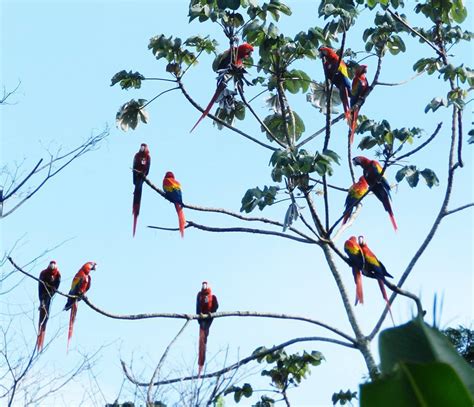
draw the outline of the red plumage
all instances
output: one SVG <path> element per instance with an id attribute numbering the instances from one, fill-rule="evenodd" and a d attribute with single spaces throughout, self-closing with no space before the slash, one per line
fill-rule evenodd
<path id="1" fill-rule="evenodd" d="M 135 236 L 137 221 L 140 210 L 141 199 L 142 193 L 142 189 L 144 178 L 148 175 L 150 168 L 151 163 L 151 159 L 148 147 L 146 143 L 142 143 L 138 152 L 135 154 L 133 162 L 133 175 L 134 193 L 132 209 L 133 218 L 133 236 Z"/>
<path id="2" fill-rule="evenodd" d="M 352 145 L 357 122 L 358 114 L 361 107 L 356 104 L 362 104 L 366 93 L 368 89 L 368 82 L 365 74 L 367 73 L 367 65 L 360 65 L 356 70 L 355 75 L 352 82 L 351 95 L 352 116 L 351 120 L 350 133 L 350 142 Z"/>
<path id="3" fill-rule="evenodd" d="M 38 352 L 41 352 L 43 348 L 46 328 L 49 317 L 51 301 L 57 290 L 60 284 L 61 279 L 61 275 L 55 261 L 51 261 L 46 269 L 42 270 L 39 276 L 38 290 L 39 300 L 40 301 L 39 310 L 38 334 L 37 339 L 37 348 Z"/>
<path id="4" fill-rule="evenodd" d="M 196 302 L 196 314 L 208 314 L 216 312 L 219 306 L 218 301 L 215 295 L 213 295 L 210 287 L 206 282 L 202 282 L 202 289 L 198 292 Z M 208 319 L 198 320 L 200 326 L 199 337 L 198 367 L 198 376 L 200 376 L 205 363 L 207 340 L 209 334 L 209 330 L 212 323 L 212 318 L 206 318 Z"/>

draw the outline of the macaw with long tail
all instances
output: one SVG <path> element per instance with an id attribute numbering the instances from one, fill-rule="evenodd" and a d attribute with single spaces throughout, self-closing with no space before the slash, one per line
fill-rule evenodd
<path id="1" fill-rule="evenodd" d="M 354 183 L 349 189 L 347 197 L 346 196 L 344 215 L 342 223 L 344 225 L 347 221 L 351 215 L 355 205 L 357 201 L 358 201 L 368 192 L 369 186 L 364 176 L 361 176 L 358 182 Z"/>
<path id="2" fill-rule="evenodd" d="M 375 160 L 371 160 L 363 156 L 358 156 L 353 158 L 353 164 L 361 166 L 363 169 L 363 174 L 371 190 L 382 203 L 386 211 L 388 212 L 390 219 L 395 231 L 398 229 L 390 202 L 391 198 L 390 193 L 390 186 L 387 180 L 382 174 L 383 169 L 379 162 Z"/>
<path id="3" fill-rule="evenodd" d="M 216 312 L 219 305 L 216 296 L 212 294 L 211 288 L 207 282 L 203 282 L 201 290 L 197 293 L 196 308 L 196 314 L 208 314 Z M 207 319 L 198 320 L 200 328 L 199 335 L 198 371 L 198 376 L 200 376 L 205 363 L 207 339 L 209 334 L 209 330 L 212 323 L 212 318 L 205 318 Z"/>
<path id="4" fill-rule="evenodd" d="M 355 75 L 352 81 L 351 96 L 350 101 L 352 108 L 352 113 L 350 133 L 350 143 L 352 144 L 357 123 L 358 113 L 359 115 L 360 106 L 355 105 L 363 99 L 368 89 L 368 82 L 366 77 L 367 69 L 367 65 L 361 65 L 356 68 Z"/>
<path id="5" fill-rule="evenodd" d="M 339 91 L 340 98 L 342 103 L 346 119 L 350 126 L 351 123 L 350 104 L 351 83 L 348 74 L 348 70 L 345 63 L 334 50 L 328 47 L 320 47 L 319 50 L 323 63 L 324 72 L 327 79 L 329 79 L 336 87 Z"/>
<path id="6" fill-rule="evenodd" d="M 389 300 L 385 289 L 384 282 L 387 276 L 391 278 L 394 277 L 388 273 L 385 267 L 382 262 L 380 262 L 373 252 L 368 247 L 363 236 L 359 236 L 358 241 L 360 248 L 362 251 L 365 260 L 363 269 L 362 270 L 363 275 L 367 277 L 377 279 L 380 289 L 380 290 L 389 310 L 392 321 L 395 325 L 392 314 Z"/>
<path id="7" fill-rule="evenodd" d="M 183 205 L 181 187 L 180 183 L 175 179 L 173 172 L 168 171 L 165 175 L 163 182 L 163 189 L 165 193 L 165 198 L 174 203 L 178 217 L 180 234 L 184 238 L 184 230 L 186 221 L 183 209 Z"/>
<path id="8" fill-rule="evenodd" d="M 344 244 L 344 250 L 349 258 L 349 262 L 352 268 L 353 275 L 356 288 L 356 295 L 355 306 L 359 303 L 363 304 L 362 270 L 364 269 L 365 263 L 365 259 L 361 248 L 355 236 L 351 236 Z"/>
<path id="9" fill-rule="evenodd" d="M 228 50 L 220 57 L 215 70 L 219 73 L 216 90 L 208 105 L 198 120 L 190 131 L 190 134 L 197 126 L 208 114 L 214 104 L 219 98 L 226 88 L 228 83 L 232 77 L 236 78 L 238 77 L 237 72 L 241 75 L 246 72 L 243 68 L 243 60 L 250 57 L 254 49 L 250 44 L 244 42 L 243 44 Z"/>
<path id="10" fill-rule="evenodd" d="M 44 342 L 46 327 L 49 318 L 51 301 L 59 287 L 61 279 L 61 275 L 55 260 L 51 261 L 46 269 L 42 270 L 39 276 L 38 293 L 40 303 L 39 308 L 40 313 L 39 314 L 38 333 L 37 340 L 37 351 L 42 352 Z"/>
<path id="11" fill-rule="evenodd" d="M 148 175 L 150 168 L 151 163 L 151 159 L 148 146 L 144 143 L 142 143 L 138 152 L 135 154 L 133 162 L 133 183 L 135 187 L 134 189 L 133 198 L 132 213 L 134 218 L 133 223 L 133 236 L 135 236 L 137 221 L 140 209 L 141 198 L 142 194 L 142 189 L 144 178 Z"/>
<path id="12" fill-rule="evenodd" d="M 82 266 L 73 279 L 70 291 L 69 292 L 69 296 L 74 296 L 75 298 L 69 297 L 66 304 L 64 308 L 65 311 L 71 309 L 70 319 L 68 333 L 67 350 L 69 347 L 70 340 L 72 336 L 74 324 L 77 312 L 77 303 L 81 298 L 89 289 L 91 285 L 91 276 L 89 275 L 92 270 L 96 270 L 97 263 L 90 261 Z"/>

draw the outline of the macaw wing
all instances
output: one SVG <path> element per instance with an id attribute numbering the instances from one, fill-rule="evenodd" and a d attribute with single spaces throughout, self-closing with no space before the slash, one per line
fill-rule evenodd
<path id="1" fill-rule="evenodd" d="M 53 283 L 53 285 L 55 289 L 55 290 L 59 290 L 58 289 L 60 285 L 61 280 L 61 276 L 58 271 L 57 277 Z"/>
<path id="2" fill-rule="evenodd" d="M 149 155 L 148 154 L 147 158 L 144 171 L 145 176 L 147 176 L 149 173 L 150 168 L 151 164 L 151 156 Z"/>
<path id="3" fill-rule="evenodd" d="M 212 297 L 212 307 L 210 311 L 213 313 L 216 312 L 219 306 L 217 298 L 214 294 Z"/>
<path id="4" fill-rule="evenodd" d="M 196 302 L 196 314 L 200 314 L 201 312 L 201 294 L 200 291 L 197 295 Z"/>
<path id="5" fill-rule="evenodd" d="M 87 284 L 85 276 L 81 275 L 78 276 L 76 275 L 73 280 L 70 291 L 69 290 L 69 295 L 74 296 L 72 295 L 77 296 L 83 293 L 82 288 L 84 284 Z"/>

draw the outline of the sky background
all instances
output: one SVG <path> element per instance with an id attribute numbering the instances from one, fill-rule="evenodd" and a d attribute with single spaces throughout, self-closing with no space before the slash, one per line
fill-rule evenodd
<path id="1" fill-rule="evenodd" d="M 1 167 L 21 164 L 24 173 L 59 147 L 65 151 L 109 127 L 110 135 L 99 149 L 82 157 L 49 182 L 32 200 L 1 222 L 2 253 L 16 247 L 11 256 L 22 265 L 63 241 L 67 241 L 27 269 L 36 275 L 54 258 L 62 273 L 61 290 L 67 291 L 73 276 L 87 260 L 99 263 L 88 296 L 94 304 L 112 313 L 125 314 L 144 312 L 194 312 L 195 298 L 203 280 L 208 280 L 219 300 L 221 311 L 243 310 L 297 314 L 321 320 L 351 333 L 338 291 L 319 248 L 284 239 L 238 234 L 211 234 L 187 228 L 183 240 L 178 233 L 150 230 L 147 225 L 177 227 L 175 207 L 145 186 L 136 237 L 132 239 L 132 160 L 142 141 L 148 143 L 152 158 L 149 180 L 160 186 L 165 172 L 171 170 L 182 185 L 184 201 L 196 205 L 227 208 L 238 213 L 242 196 L 250 188 L 272 184 L 268 163 L 271 153 L 227 130 L 217 131 L 208 118 L 190 135 L 189 130 L 200 115 L 178 91 L 168 93 L 149 106 L 150 123 L 125 133 L 114 127 L 117 108 L 132 98 L 150 99 L 170 86 L 164 82 L 146 81 L 140 90 L 122 91 L 118 86 L 110 87 L 110 78 L 121 69 L 138 71 L 148 77 L 166 77 L 163 61 L 156 61 L 147 47 L 150 38 L 161 33 L 185 38 L 195 34 L 210 35 L 218 40 L 222 51 L 227 47 L 224 35 L 212 23 L 187 22 L 188 1 L 93 2 L 89 1 L 0 1 L 1 23 L 1 85 L 10 90 L 21 84 L 6 106 L 1 106 Z M 434 96 L 444 96 L 449 85 L 426 74 L 400 87 L 377 87 L 365 103 L 362 112 L 375 120 L 388 119 L 394 127 L 422 127 L 428 137 L 440 121 L 445 121 L 441 133 L 429 147 L 416 155 L 410 163 L 435 170 L 441 185 L 430 189 L 422 183 L 413 190 L 403 181 L 393 192 L 393 207 L 400 231 L 394 233 L 386 213 L 375 198 L 366 199 L 358 220 L 336 243 L 341 248 L 346 237 L 361 234 L 397 281 L 429 230 L 440 207 L 446 181 L 451 111 L 443 109 L 425 115 L 423 109 Z M 132 361 L 136 376 L 146 379 L 183 322 L 175 320 L 116 321 L 102 316 L 80 303 L 71 349 L 66 355 L 67 315 L 63 310 L 64 298 L 55 298 L 46 339 L 58 331 L 58 337 L 39 359 L 44 373 L 70 370 L 83 354 L 92 354 L 103 345 L 92 375 L 84 375 L 50 400 L 48 406 L 75 405 L 103 405 L 118 398 L 123 379 L 119 360 Z M 421 296 L 430 323 L 434 295 L 445 298 L 440 320 L 442 327 L 472 324 L 473 310 L 472 209 L 447 217 L 403 288 Z M 299 322 L 244 318 L 224 318 L 214 321 L 208 343 L 208 371 L 212 371 L 227 364 L 247 355 L 261 345 L 269 347 L 295 337 L 326 335 L 324 330 Z M 355 391 L 366 373 L 364 361 L 357 351 L 317 342 L 289 348 L 288 353 L 304 349 L 321 351 L 326 359 L 289 398 L 295 406 L 329 406 L 332 393 L 350 388 Z M 20 351 L 35 341 L 37 297 L 36 281 L 24 278 L 14 290 L 0 297 L 2 326 L 13 313 L 11 348 Z M 175 377 L 196 369 L 198 326 L 193 322 L 172 349 L 163 370 L 163 377 Z M 386 56 L 380 81 L 397 83 L 413 76 L 412 64 L 420 57 L 433 57 L 433 50 L 402 34 L 410 52 L 396 58 Z M 187 73 L 183 81 L 190 93 L 203 107 L 216 87 L 211 56 L 203 55 L 198 66 Z M 291 36 L 318 23 L 316 1 L 290 1 L 293 17 L 281 16 L 280 29 Z M 376 281 L 364 281 L 365 304 L 354 309 L 363 331 L 369 333 L 384 307 Z M 473 201 L 472 147 L 464 144 L 465 169 L 457 173 L 450 209 Z M 305 101 L 305 94 L 289 95 L 291 105 L 305 121 L 306 137 L 324 126 L 324 116 Z M 185 211 L 187 219 L 213 226 L 242 225 L 222 215 Z M 368 11 L 362 11 L 360 22 L 349 34 L 346 46 L 362 52 L 361 34 L 374 19 Z M 408 299 L 398 298 L 392 307 L 396 323 L 407 322 L 414 308 Z M 334 128 L 330 148 L 343 155 L 348 126 L 341 121 Z M 323 81 L 320 60 L 294 63 L 316 80 Z M 472 45 L 457 47 L 452 61 L 473 66 Z M 330 191 L 331 217 L 341 216 L 345 193 Z M 344 159 L 330 182 L 347 187 L 351 184 Z M 352 275 L 344 263 L 337 261 L 351 299 L 355 296 Z M 264 210 L 263 216 L 283 221 L 287 202 Z M 255 121 L 249 117 L 240 127 L 266 142 Z M 262 115 L 267 115 L 263 95 L 253 103 Z M 21 279 L 19 275 L 0 286 L 2 294 Z M 311 153 L 322 148 L 322 137 L 306 146 Z M 377 58 L 368 58 L 369 80 L 373 77 Z M 473 117 L 468 107 L 463 121 L 466 134 Z M 164 402 L 175 402 L 176 393 L 165 388 Z M 256 376 L 245 379 L 260 388 L 269 387 Z M 120 402 L 132 399 L 129 385 L 120 394 Z M 5 211 L 21 199 L 19 195 L 5 204 Z M 317 209 L 324 207 L 322 197 L 314 196 Z M 395 183 L 395 169 L 386 174 L 391 184 Z M 246 94 L 249 99 L 260 91 L 249 87 Z M 472 27 L 472 15 L 463 27 Z M 376 340 L 371 349 L 377 354 Z"/>

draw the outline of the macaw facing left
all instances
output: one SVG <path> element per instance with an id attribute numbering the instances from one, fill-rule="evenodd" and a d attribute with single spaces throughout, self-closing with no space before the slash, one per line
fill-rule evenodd
<path id="1" fill-rule="evenodd" d="M 39 276 L 38 293 L 40 303 L 39 308 L 39 318 L 37 342 L 37 347 L 38 353 L 42 351 L 44 342 L 46 327 L 49 317 L 51 301 L 56 292 L 59 287 L 61 279 L 61 275 L 55 260 L 51 261 L 46 269 L 42 270 Z"/>
<path id="2" fill-rule="evenodd" d="M 165 194 L 165 198 L 171 202 L 175 204 L 176 211 L 178 215 L 179 224 L 179 228 L 181 236 L 184 237 L 184 230 L 186 221 L 183 210 L 183 205 L 181 187 L 180 183 L 176 180 L 173 173 L 169 171 L 168 173 L 167 171 L 163 180 L 163 187 Z"/>
<path id="3" fill-rule="evenodd" d="M 198 292 L 196 302 L 196 314 L 208 314 L 216 312 L 219 305 L 216 296 L 212 294 L 211 288 L 207 282 L 203 282 L 201 290 Z M 209 334 L 209 330 L 212 323 L 212 318 L 205 318 L 207 319 L 198 320 L 200 328 L 199 335 L 198 371 L 198 377 L 201 373 L 205 362 L 207 339 Z"/>
<path id="4" fill-rule="evenodd" d="M 364 268 L 365 262 L 364 256 L 361 249 L 355 236 L 351 236 L 344 244 L 344 250 L 348 256 L 350 264 L 352 268 L 353 275 L 356 286 L 356 297 L 355 306 L 359 303 L 363 304 L 363 296 L 362 277 L 361 272 Z"/>
<path id="5" fill-rule="evenodd" d="M 363 169 L 363 174 L 369 186 L 374 194 L 382 203 L 385 209 L 388 213 L 392 224 L 396 232 L 397 226 L 391 206 L 390 201 L 391 200 L 390 193 L 390 186 L 387 180 L 382 174 L 382 167 L 378 161 L 369 159 L 363 156 L 358 156 L 353 158 L 354 165 L 360 165 Z"/>
<path id="6" fill-rule="evenodd" d="M 352 82 L 351 95 L 350 101 L 352 108 L 352 113 L 350 135 L 350 143 L 352 144 L 357 123 L 358 114 L 361 106 L 354 106 L 363 99 L 368 89 L 368 82 L 365 74 L 367 73 L 367 65 L 361 65 L 355 70 L 355 75 Z"/>
<path id="7" fill-rule="evenodd" d="M 247 73 L 243 68 L 243 59 L 249 58 L 254 50 L 252 46 L 245 42 L 237 47 L 234 47 L 231 51 L 230 49 L 223 53 L 219 60 L 218 64 L 215 70 L 219 73 L 216 91 L 207 106 L 198 120 L 190 131 L 190 134 L 203 119 L 207 116 L 213 105 L 219 98 L 223 91 L 227 88 L 227 84 L 231 79 L 233 77 L 238 80 L 243 77 L 243 73 Z"/>
<path id="8" fill-rule="evenodd" d="M 334 50 L 328 47 L 320 47 L 319 49 L 320 55 L 322 59 L 325 76 L 328 79 L 338 88 L 346 119 L 349 124 L 351 124 L 350 103 L 351 84 L 349 79 L 347 67 L 345 63 Z"/>
<path id="9" fill-rule="evenodd" d="M 142 189 L 144 178 L 148 175 L 150 168 L 151 163 L 151 159 L 148 146 L 144 143 L 142 143 L 138 152 L 135 154 L 133 162 L 133 183 L 135 187 L 134 189 L 133 198 L 132 212 L 134 217 L 133 224 L 133 236 L 135 236 L 137 221 L 140 209 L 141 198 L 142 194 Z"/>
<path id="10" fill-rule="evenodd" d="M 69 295 L 77 298 L 68 298 L 67 302 L 64 308 L 65 311 L 71 309 L 70 319 L 69 326 L 68 335 L 67 350 L 69 347 L 69 343 L 73 333 L 73 329 L 76 316 L 77 312 L 77 303 L 81 298 L 89 289 L 91 285 L 91 277 L 89 274 L 92 270 L 96 270 L 97 263 L 90 261 L 82 266 L 73 279 Z"/>
<path id="11" fill-rule="evenodd" d="M 364 176 L 361 176 L 358 182 L 354 183 L 349 189 L 347 197 L 346 196 L 344 215 L 343 219 L 342 224 L 345 224 L 351 215 L 354 208 L 355 203 L 360 199 L 368 192 L 369 186 Z"/>
<path id="12" fill-rule="evenodd" d="M 388 273 L 383 263 L 379 261 L 375 255 L 368 247 L 363 236 L 359 236 L 358 241 L 360 248 L 362 251 L 365 260 L 363 269 L 362 270 L 363 275 L 367 277 L 376 279 L 378 282 L 380 290 L 389 310 L 392 321 L 395 325 L 392 314 L 389 300 L 385 289 L 384 282 L 387 276 L 391 278 L 394 277 Z"/>

